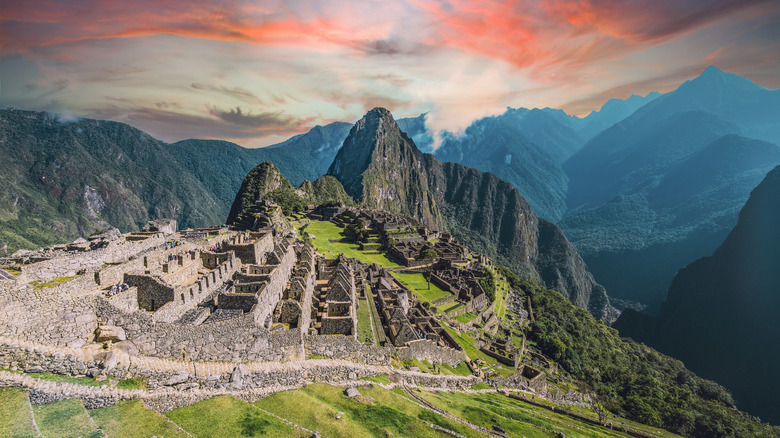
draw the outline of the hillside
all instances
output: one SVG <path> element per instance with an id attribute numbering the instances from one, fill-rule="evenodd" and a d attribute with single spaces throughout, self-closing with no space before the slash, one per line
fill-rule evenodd
<path id="1" fill-rule="evenodd" d="M 517 189 L 493 175 L 455 163 L 443 163 L 434 156 L 421 153 L 407 136 L 402 133 L 387 110 L 376 107 L 357 123 L 334 160 L 329 172 L 342 182 L 347 192 L 368 208 L 380 208 L 395 213 L 414 216 L 428 225 L 449 231 L 476 250 L 496 257 L 504 263 L 525 273 L 537 276 L 549 287 L 553 287 L 579 305 L 586 308 L 599 317 L 607 317 L 610 309 L 605 291 L 594 280 L 570 243 L 555 225 L 539 219 Z"/>
<path id="2" fill-rule="evenodd" d="M 186 140 L 171 144 L 156 140 L 147 134 L 123 123 L 85 119 L 65 122 L 51 113 L 0 109 L 0 148 L 7 158 L 2 165 L 4 170 L 0 180 L 0 254 L 12 253 L 19 249 L 33 249 L 45 245 L 65 243 L 109 226 L 116 226 L 122 231 L 138 230 L 149 219 L 168 217 L 178 219 L 180 227 L 202 227 L 220 223 L 227 215 L 244 178 L 255 166 L 265 161 L 272 161 L 294 185 L 316 180 L 326 172 L 352 125 L 340 122 L 314 127 L 310 131 L 266 148 L 248 149 L 227 141 L 211 140 Z M 401 120 L 411 133 L 426 142 L 425 115 Z"/>
<path id="3" fill-rule="evenodd" d="M 779 116 L 776 108 L 767 108 L 771 100 L 780 108 L 780 94 L 711 67 L 699 77 L 683 84 L 677 90 L 659 97 L 642 107 L 629 117 L 597 135 L 564 163 L 563 167 L 570 180 L 567 198 L 569 213 L 558 223 L 580 252 L 596 277 L 614 296 L 649 304 L 653 312 L 663 299 L 666 287 L 677 270 L 696 259 L 712 252 L 736 223 L 737 214 L 751 190 L 771 168 L 780 163 L 780 148 L 764 140 L 776 139 L 759 127 L 769 122 L 764 111 Z M 749 122 L 744 114 L 753 114 Z"/>
<path id="4" fill-rule="evenodd" d="M 542 110 L 509 109 L 503 115 L 480 119 L 472 124 L 461 137 L 446 135 L 441 146 L 433 154 L 442 161 L 459 163 L 485 172 L 489 172 L 514 185 L 528 202 L 537 214 L 554 221 L 560 219 L 566 211 L 567 178 L 559 165 L 581 145 L 581 141 L 575 132 Z"/>
<path id="5" fill-rule="evenodd" d="M 646 343 L 684 361 L 691 370 L 713 379 L 728 387 L 742 408 L 771 422 L 778 423 L 780 407 L 774 390 L 780 385 L 775 365 L 780 359 L 780 353 L 776 347 L 780 341 L 780 334 L 776 322 L 776 312 L 780 305 L 780 272 L 777 268 L 777 261 L 780 257 L 780 231 L 777 226 L 777 218 L 780 213 L 780 167 L 776 167 L 753 191 L 739 216 L 737 224 L 722 244 L 712 255 L 693 262 L 678 273 L 671 284 L 667 297 L 657 318 L 626 311 L 615 324 L 622 334 Z"/>
<path id="6" fill-rule="evenodd" d="M 120 123 L 84 119 L 77 122 L 65 122 L 47 113 L 3 109 L 0 113 L 0 150 L 4 157 L 0 174 L 0 247 L 11 253 L 20 248 L 34 248 L 44 244 L 64 243 L 111 225 L 123 231 L 137 230 L 150 219 L 161 217 L 176 218 L 181 226 L 218 224 L 222 220 L 215 195 L 167 152 L 165 144 L 134 128 Z"/>

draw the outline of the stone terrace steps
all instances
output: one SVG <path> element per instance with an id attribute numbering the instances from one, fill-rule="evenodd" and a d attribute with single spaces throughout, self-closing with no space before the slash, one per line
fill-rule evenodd
<path id="1" fill-rule="evenodd" d="M 35 351 L 44 354 L 56 355 L 61 354 L 66 356 L 71 355 L 83 360 L 91 360 L 91 355 L 88 350 L 81 348 L 77 348 L 61 346 L 54 346 L 21 339 L 4 336 L 0 336 L 0 345 L 4 345 L 21 348 L 30 351 Z"/>
<path id="2" fill-rule="evenodd" d="M 196 362 L 144 356 L 131 357 L 117 351 L 117 365 L 129 368 L 145 368 L 153 371 L 166 372 L 184 372 L 201 377 L 229 374 L 241 362 Z M 251 362 L 243 363 L 246 372 L 251 373 L 298 371 L 323 367 L 340 366 L 348 366 L 368 368 L 378 374 L 389 373 L 394 370 L 388 366 L 363 365 L 344 360 L 334 359 L 319 359 L 314 360 L 283 362 Z M 46 345 L 32 341 L 0 336 L 0 344 L 15 347 L 48 355 L 71 355 L 85 361 L 92 361 L 92 352 L 88 349 Z"/>

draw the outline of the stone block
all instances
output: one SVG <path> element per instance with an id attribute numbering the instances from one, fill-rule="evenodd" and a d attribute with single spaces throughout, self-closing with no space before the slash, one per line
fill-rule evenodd
<path id="1" fill-rule="evenodd" d="M 107 325 L 103 325 L 98 328 L 97 333 L 97 342 L 102 342 L 107 341 L 118 342 L 127 340 L 125 332 L 121 327 Z"/>
<path id="2" fill-rule="evenodd" d="M 189 374 L 187 373 L 180 373 L 170 377 L 169 379 L 164 382 L 165 387 L 166 386 L 172 386 L 184 383 L 189 379 Z"/>

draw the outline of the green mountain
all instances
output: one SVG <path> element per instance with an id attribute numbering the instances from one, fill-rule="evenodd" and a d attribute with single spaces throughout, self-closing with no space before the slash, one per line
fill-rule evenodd
<path id="1" fill-rule="evenodd" d="M 202 227 L 220 223 L 226 216 L 245 176 L 257 165 L 272 160 L 295 186 L 316 180 L 325 173 L 352 125 L 340 122 L 314 127 L 310 131 L 266 148 L 248 149 L 227 141 L 207 140 L 188 140 L 167 144 L 154 139 L 145 133 L 122 123 L 84 119 L 74 122 L 63 122 L 58 116 L 43 112 L 32 112 L 9 109 L 0 111 L 0 148 L 5 156 L 0 179 L 0 254 L 69 242 L 80 236 L 85 237 L 95 230 L 115 226 L 124 231 L 136 230 L 151 218 L 168 217 L 178 219 L 180 227 Z M 406 127 L 421 139 L 426 139 L 424 116 L 402 120 Z M 320 182 L 320 190 L 328 184 Z"/>
<path id="2" fill-rule="evenodd" d="M 365 206 L 415 217 L 432 227 L 448 231 L 477 251 L 489 254 L 512 268 L 539 278 L 547 286 L 555 289 L 579 306 L 586 308 L 599 317 L 608 317 L 610 306 L 605 290 L 595 282 L 581 259 L 557 226 L 538 217 L 515 187 L 492 174 L 483 172 L 455 163 L 444 163 L 432 155 L 421 153 L 410 138 L 400 131 L 389 111 L 375 107 L 354 126 L 328 172 L 341 182 L 348 193 Z"/>
<path id="3" fill-rule="evenodd" d="M 774 166 L 780 163 L 780 148 L 764 140 L 774 139 L 770 127 L 780 115 L 780 94 L 775 90 L 768 90 L 747 80 L 711 67 L 695 79 L 682 84 L 677 90 L 659 97 L 642 107 L 629 117 L 597 135 L 563 164 L 569 180 L 567 199 L 569 211 L 559 224 L 582 255 L 596 278 L 616 297 L 643 302 L 656 311 L 665 295 L 666 288 L 677 270 L 696 259 L 712 252 L 736 223 L 738 213 L 749 193 Z"/>
<path id="4" fill-rule="evenodd" d="M 575 132 L 542 110 L 509 109 L 502 115 L 480 119 L 467 128 L 463 136 L 457 137 L 451 134 L 445 134 L 442 144 L 433 154 L 442 161 L 454 162 L 495 174 L 502 179 L 513 184 L 539 215 L 553 221 L 560 219 L 566 211 L 567 178 L 559 165 L 581 145 L 581 141 Z M 534 141 L 527 136 L 533 133 Z"/>
<path id="5" fill-rule="evenodd" d="M 341 182 L 348 194 L 367 208 L 384 210 L 418 218 L 426 225 L 433 228 L 442 228 L 442 222 L 434 197 L 430 191 L 426 174 L 419 171 L 422 167 L 423 155 L 408 136 L 402 132 L 389 112 L 383 109 L 376 109 L 371 111 L 359 121 L 353 127 L 327 172 Z"/>
<path id="6" fill-rule="evenodd" d="M 776 226 L 780 213 L 780 167 L 775 167 L 753 191 L 739 215 L 738 223 L 712 255 L 693 262 L 675 275 L 659 316 L 651 317 L 631 311 L 625 311 L 614 325 L 623 336 L 629 336 L 684 361 L 689 368 L 701 375 L 715 380 L 729 388 L 742 408 L 775 424 L 780 423 L 780 405 L 775 392 L 780 385 L 777 364 L 780 359 L 780 330 L 776 322 L 777 311 L 780 307 L 780 270 L 776 269 L 780 256 L 780 227 Z"/>
<path id="7" fill-rule="evenodd" d="M 266 161 L 252 169 L 245 177 L 236 195 L 225 223 L 242 228 L 250 228 L 255 225 L 255 216 L 261 209 L 259 205 L 260 201 L 268 199 L 273 201 L 280 205 L 285 215 L 297 214 L 305 209 L 307 205 L 335 204 L 340 205 L 354 205 L 354 200 L 347 194 L 339 181 L 331 176 L 323 176 L 312 182 L 305 180 L 298 189 L 294 188 L 290 182 L 283 176 L 281 170 L 271 162 Z"/>
<path id="8" fill-rule="evenodd" d="M 215 196 L 168 152 L 165 144 L 134 128 L 120 123 L 85 119 L 71 124 L 47 113 L 3 109 L 0 113 L 0 151 L 3 156 L 0 173 L 0 244 L 8 253 L 20 248 L 34 248 L 44 245 L 67 242 L 111 225 L 123 231 L 137 230 L 149 219 L 168 217 L 177 219 L 182 226 L 219 224 L 222 220 Z"/>

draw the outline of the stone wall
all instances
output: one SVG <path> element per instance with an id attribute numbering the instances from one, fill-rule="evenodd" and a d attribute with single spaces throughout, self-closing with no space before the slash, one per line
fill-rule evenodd
<path id="1" fill-rule="evenodd" d="M 122 309 L 130 312 L 139 310 L 138 295 L 138 291 L 136 287 L 130 287 L 127 291 L 120 292 L 115 295 L 110 297 L 106 297 L 107 300 L 115 306 Z"/>
<path id="2" fill-rule="evenodd" d="M 414 358 L 431 362 L 445 363 L 453 367 L 457 366 L 462 361 L 467 361 L 468 357 L 464 350 L 457 350 L 447 347 L 439 346 L 436 342 L 426 339 L 418 340 L 407 342 L 405 346 L 396 349 L 399 359 L 404 360 L 408 360 Z"/>
<path id="3" fill-rule="evenodd" d="M 392 347 L 380 347 L 368 345 L 358 342 L 352 336 L 334 335 L 328 336 L 304 335 L 305 350 L 307 355 L 317 355 L 337 359 L 342 359 L 363 364 L 376 365 L 390 365 L 390 360 L 393 349 Z"/>
<path id="4" fill-rule="evenodd" d="M 304 354 L 302 335 L 299 329 L 272 332 L 256 324 L 252 314 L 224 320 L 201 324 L 196 326 L 155 321 L 151 315 L 141 312 L 129 313 L 111 305 L 104 298 L 97 298 L 97 314 L 105 324 L 118 326 L 124 329 L 128 340 L 132 341 L 142 355 L 176 359 L 183 359 L 205 361 L 283 361 L 303 358 Z"/>
<path id="5" fill-rule="evenodd" d="M 252 311 L 255 315 L 255 320 L 263 320 L 272 314 L 278 302 L 282 299 L 283 291 L 289 280 L 291 272 L 296 260 L 294 248 L 291 244 L 284 253 L 279 263 L 273 271 L 268 277 L 268 283 L 257 297 L 257 303 Z"/>
<path id="6" fill-rule="evenodd" d="M 69 294 L 62 296 L 53 293 L 53 288 L 34 290 L 30 285 L 19 289 L 8 289 L 1 291 L 0 300 L 0 335 L 25 339 L 61 346 L 70 345 L 82 345 L 93 340 L 97 326 L 92 297 L 74 297 Z M 64 287 L 67 283 L 59 286 Z"/>
<path id="7" fill-rule="evenodd" d="M 412 372 L 393 372 L 388 377 L 391 382 L 413 386 L 432 388 L 438 388 L 454 390 L 465 390 L 469 389 L 483 380 L 475 376 L 451 376 L 433 375 L 424 373 Z"/>
<path id="8" fill-rule="evenodd" d="M 88 251 L 67 253 L 48 260 L 22 266 L 22 273 L 18 280 L 24 283 L 36 280 L 47 280 L 67 276 L 73 276 L 80 271 L 89 271 L 93 272 L 101 268 L 105 264 L 123 263 L 144 251 L 161 246 L 165 241 L 165 237 L 161 234 L 139 241 L 128 241 L 123 239 L 110 242 L 107 247 Z"/>
<path id="9" fill-rule="evenodd" d="M 94 274 L 96 283 L 101 287 L 108 287 L 123 281 L 124 273 L 129 272 L 142 272 L 146 266 L 145 257 L 138 257 L 134 259 L 120 264 L 104 266 L 99 271 Z"/>

